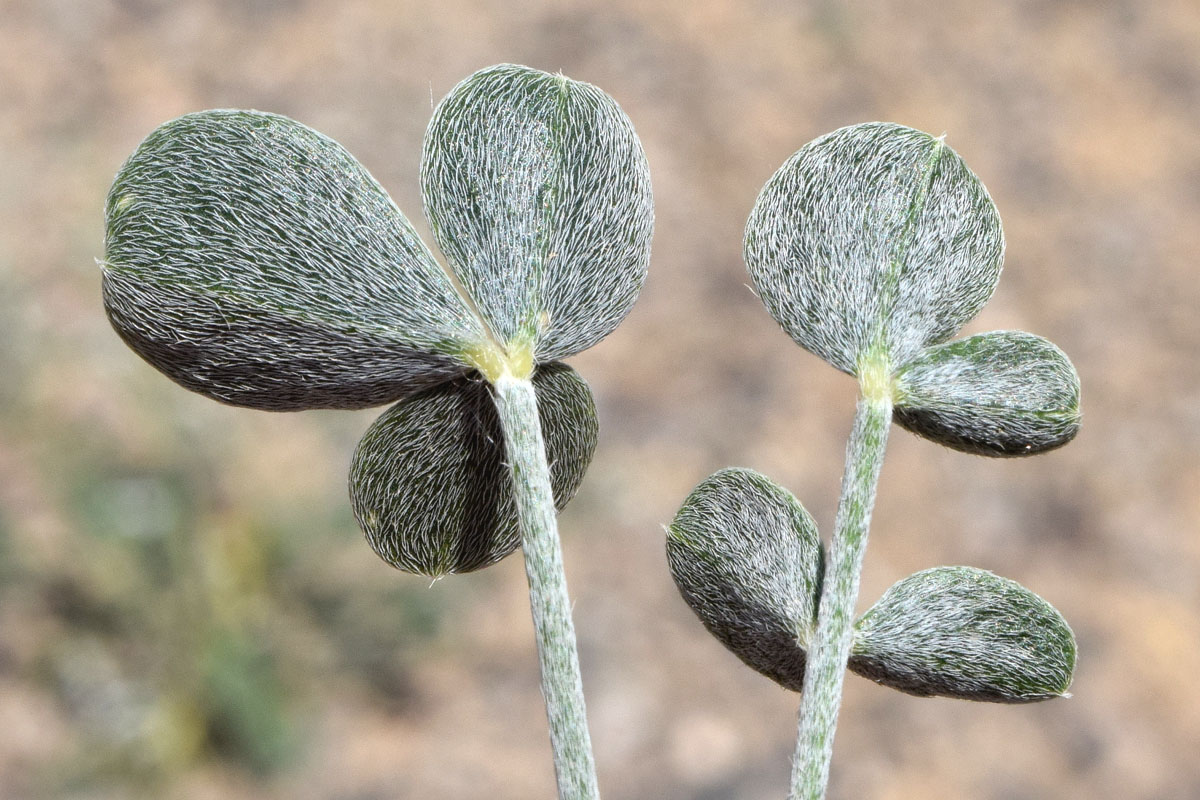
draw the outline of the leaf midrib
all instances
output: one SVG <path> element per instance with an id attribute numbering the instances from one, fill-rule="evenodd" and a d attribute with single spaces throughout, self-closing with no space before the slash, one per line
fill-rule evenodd
<path id="1" fill-rule="evenodd" d="M 946 148 L 943 138 L 930 137 L 934 145 L 926 160 L 921 180 L 907 208 L 904 228 L 892 252 L 880 291 L 881 299 L 878 316 L 872 342 L 875 348 L 887 353 L 890 343 L 885 340 L 886 326 L 898 299 L 898 287 L 906 266 L 907 255 L 916 237 L 917 223 L 926 205 L 937 166 Z"/>

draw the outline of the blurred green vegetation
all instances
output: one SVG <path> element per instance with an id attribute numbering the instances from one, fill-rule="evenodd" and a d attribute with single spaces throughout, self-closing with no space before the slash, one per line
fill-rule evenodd
<path id="1" fill-rule="evenodd" d="M 329 577 L 325 567 L 345 549 L 365 547 L 343 504 L 327 508 L 237 507 L 222 499 L 222 481 L 206 447 L 138 454 L 106 432 L 53 419 L 33 409 L 33 427 L 67 425 L 35 452 L 34 474 L 53 477 L 45 486 L 47 504 L 62 515 L 61 541 L 54 557 L 21 556 L 6 514 L 0 514 L 0 605 L 24 607 L 41 634 L 31 650 L 20 656 L 25 674 L 50 693 L 77 731 L 70 757 L 44 764 L 31 790 L 38 796 L 61 797 L 107 785 L 125 794 L 155 796 L 181 773 L 213 761 L 264 779 L 293 762 L 305 750 L 313 685 L 329 679 L 358 684 L 374 704 L 401 714 L 413 700 L 408 665 L 435 636 L 450 605 L 432 598 L 427 585 L 381 568 L 388 579 L 367 587 Z M 11 657 L 0 648 L 0 670 L 21 670 Z"/>

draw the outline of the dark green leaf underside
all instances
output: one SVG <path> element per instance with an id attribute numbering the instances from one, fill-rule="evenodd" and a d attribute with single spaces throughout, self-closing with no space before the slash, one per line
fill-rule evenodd
<path id="1" fill-rule="evenodd" d="M 1044 600 L 1016 583 L 983 570 L 966 567 L 940 567 L 917 573 L 897 583 L 856 623 L 849 669 L 878 682 L 917 696 L 942 696 L 1003 703 L 1031 702 L 1065 695 L 1070 685 L 1077 655 L 1074 635 L 1062 616 Z"/>
<path id="2" fill-rule="evenodd" d="M 814 521 L 792 494 L 761 474 L 745 469 L 723 469 L 700 483 L 686 499 L 668 530 L 667 551 L 669 566 L 680 593 L 706 627 L 723 644 L 748 665 L 787 688 L 800 691 L 805 664 L 805 644 L 814 626 L 824 566 L 823 553 Z"/>
<path id="3" fill-rule="evenodd" d="M 350 486 L 353 509 L 373 549 L 387 562 L 402 570 L 434 577 L 479 569 L 499 560 L 520 546 L 520 535 L 499 420 L 488 384 L 476 376 L 451 381 L 395 404 L 374 423 L 360 441 L 351 466 Z M 594 402 L 586 383 L 570 367 L 558 362 L 540 367 L 533 378 L 556 506 L 561 510 L 577 490 L 594 450 L 597 430 Z"/>
<path id="4" fill-rule="evenodd" d="M 364 168 L 337 143 L 287 117 L 257 112 L 217 110 L 189 114 L 160 126 L 141 144 L 119 172 L 108 197 L 104 292 L 107 314 L 124 340 L 155 366 L 185 386 L 225 402 L 278 410 L 312 407 L 359 407 L 388 402 L 465 370 L 455 357 L 485 336 L 479 324 L 395 205 Z"/>
<path id="5" fill-rule="evenodd" d="M 896 421 L 909 430 L 955 449 L 988 456 L 1019 456 L 1044 452 L 1070 442 L 1080 427 L 1080 387 L 1077 373 L 1066 355 L 1049 341 L 1025 332 L 998 330 L 931 347 L 896 373 Z"/>

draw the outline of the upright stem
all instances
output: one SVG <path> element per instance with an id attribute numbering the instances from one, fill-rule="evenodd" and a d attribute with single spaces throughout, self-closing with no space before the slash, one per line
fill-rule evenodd
<path id="1" fill-rule="evenodd" d="M 532 382 L 504 373 L 493 382 L 500 421 L 505 435 L 518 513 L 545 699 L 560 800 L 593 800 L 599 796 L 588 729 L 574 631 L 557 528 L 556 513 L 534 391 Z"/>
<path id="2" fill-rule="evenodd" d="M 892 403 L 884 387 L 863 382 L 864 395 L 858 402 L 853 429 L 849 440 L 841 495 L 828 566 L 819 606 L 817 627 L 809 649 L 799 716 L 799 729 L 793 765 L 791 800 L 821 800 L 825 794 L 844 676 L 852 640 L 852 624 L 863 558 L 867 542 L 869 523 L 892 414 Z"/>

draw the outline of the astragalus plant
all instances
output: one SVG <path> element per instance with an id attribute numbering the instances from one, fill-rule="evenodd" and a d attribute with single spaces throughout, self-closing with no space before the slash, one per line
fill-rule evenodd
<path id="1" fill-rule="evenodd" d="M 1079 429 L 1079 382 L 1073 366 L 1054 344 L 1028 333 L 1000 331 L 947 341 L 986 304 L 999 278 L 1004 247 L 1000 218 L 982 183 L 941 139 L 898 125 L 875 123 L 846 127 L 813 141 L 787 160 L 761 191 L 745 229 L 745 258 L 756 290 L 773 317 L 797 343 L 858 380 L 860 389 L 828 560 L 813 520 L 791 493 L 749 469 L 725 469 L 702 482 L 686 500 L 668 530 L 668 562 L 683 597 L 717 638 L 751 667 L 801 695 L 791 797 L 808 799 L 824 796 L 845 668 L 906 693 L 1019 704 L 1063 696 L 1072 680 L 1076 651 L 1073 633 L 1056 609 L 1015 582 L 969 567 L 937 567 L 896 582 L 866 614 L 853 619 L 872 506 L 891 422 L 949 447 L 986 456 L 1017 456 L 1042 452 L 1067 443 Z"/>
<path id="2" fill-rule="evenodd" d="M 645 279 L 654 219 L 646 158 L 628 118 L 608 95 L 591 85 L 519 66 L 503 65 L 479 71 L 455 87 L 436 109 L 425 136 L 421 173 L 425 214 L 448 267 L 444 270 L 376 180 L 336 142 L 287 117 L 254 111 L 208 110 L 169 121 L 150 134 L 121 168 L 108 196 L 103 288 L 105 308 L 116 331 L 130 347 L 177 383 L 221 402 L 261 409 L 356 408 L 392 404 L 364 435 L 353 457 L 349 482 L 353 509 L 374 551 L 400 570 L 436 577 L 488 567 L 520 547 L 524 552 L 560 797 L 593 798 L 597 791 L 555 516 L 579 486 L 596 444 L 597 424 L 592 394 L 581 376 L 561 361 L 609 335 L 631 308 Z"/>

